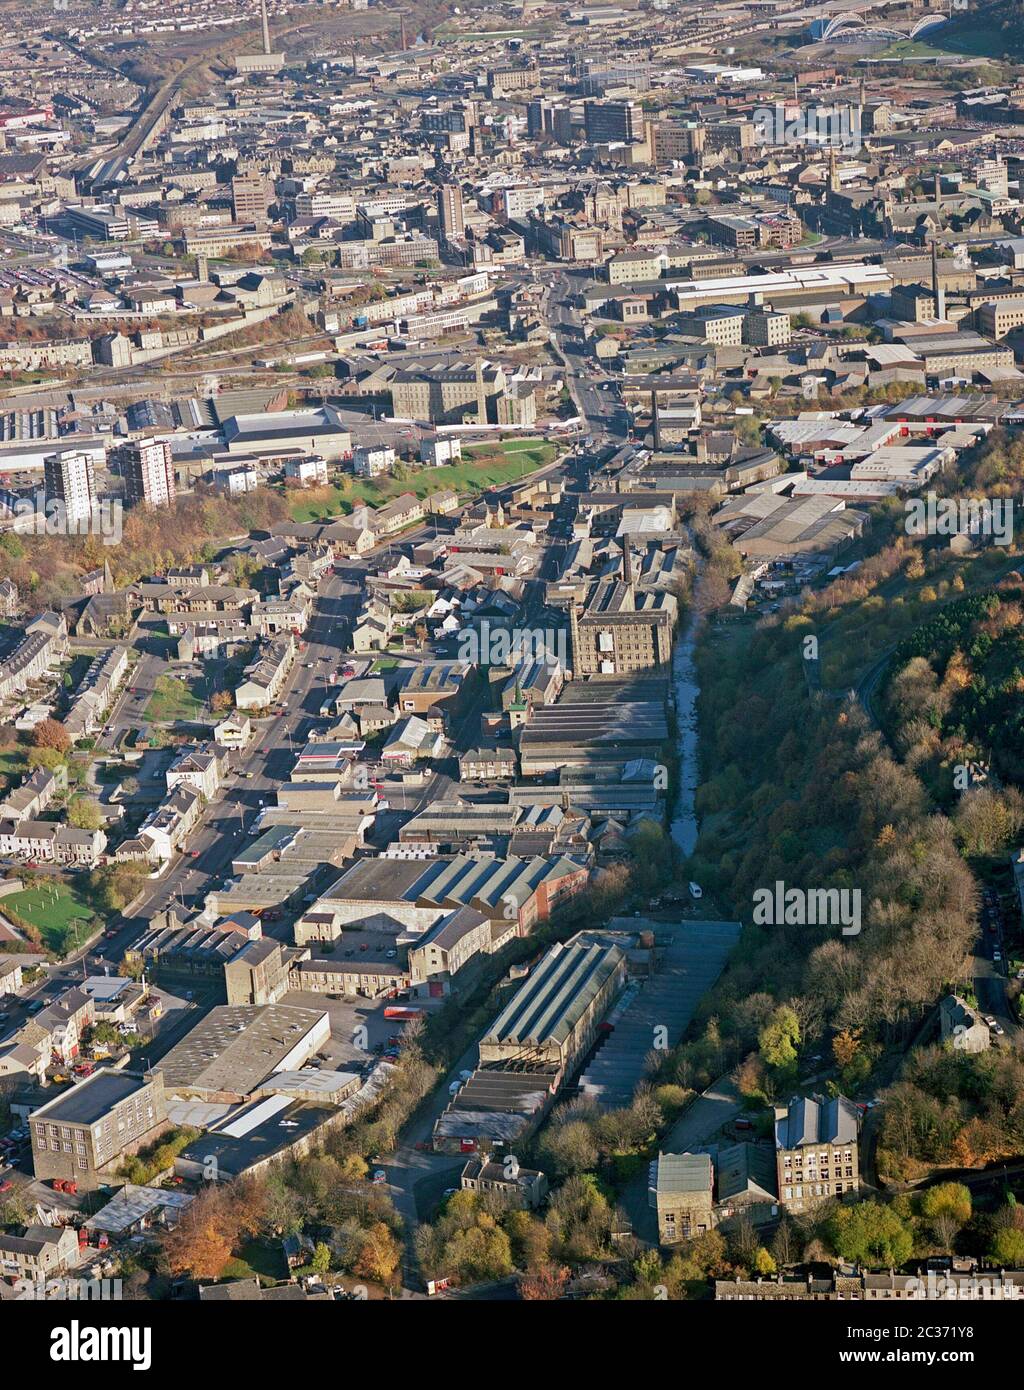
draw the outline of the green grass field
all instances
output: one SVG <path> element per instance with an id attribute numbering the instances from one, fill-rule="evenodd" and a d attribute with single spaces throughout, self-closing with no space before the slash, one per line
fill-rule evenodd
<path id="1" fill-rule="evenodd" d="M 159 678 L 145 710 L 148 719 L 156 723 L 187 721 L 195 720 L 202 712 L 204 708 L 203 702 L 196 697 L 187 683 L 177 678 L 165 675 Z"/>
<path id="2" fill-rule="evenodd" d="M 289 1270 L 283 1252 L 258 1240 L 251 1240 L 240 1247 L 239 1252 L 230 1259 L 221 1271 L 220 1279 L 259 1278 L 263 1284 L 280 1282 L 289 1278 Z"/>
<path id="3" fill-rule="evenodd" d="M 317 490 L 312 496 L 299 494 L 290 499 L 289 509 L 292 520 L 301 523 L 325 520 L 350 513 L 354 506 L 364 503 L 376 507 L 406 492 L 422 498 L 433 492 L 451 488 L 462 494 L 475 494 L 492 487 L 499 487 L 518 480 L 553 461 L 557 453 L 555 445 L 535 438 L 488 442 L 466 446 L 462 462 L 429 469 L 413 469 L 402 479 L 390 477 L 376 480 L 353 480 L 345 486 Z"/>
<path id="4" fill-rule="evenodd" d="M 920 39 L 897 40 L 879 56 L 886 58 L 899 58 L 907 60 L 957 56 L 992 59 L 998 61 L 1008 61 L 1014 52 L 1020 53 L 1020 42 L 1015 36 L 1008 41 L 1005 33 L 995 24 L 978 17 L 969 22 L 960 20 L 929 32 Z"/>
<path id="5" fill-rule="evenodd" d="M 879 56 L 886 58 L 901 58 L 905 59 L 922 58 L 931 58 L 941 56 L 949 56 L 948 51 L 937 48 L 925 42 L 918 40 L 903 39 L 895 42 Z"/>
<path id="6" fill-rule="evenodd" d="M 15 747 L 0 752 L 0 774 L 12 779 L 22 777 L 27 769 L 25 750 L 19 747 Z"/>
<path id="7" fill-rule="evenodd" d="M 87 921 L 92 915 L 92 911 L 70 886 L 60 881 L 47 878 L 0 900 L 0 911 L 7 910 L 17 918 L 39 929 L 45 946 L 55 953 L 61 955 L 74 948 L 76 943 L 75 923 Z M 85 940 L 85 931 L 80 931 L 77 941 Z"/>

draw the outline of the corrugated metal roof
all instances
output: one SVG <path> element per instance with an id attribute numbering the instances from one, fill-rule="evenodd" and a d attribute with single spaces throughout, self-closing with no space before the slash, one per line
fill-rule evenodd
<path id="1" fill-rule="evenodd" d="M 531 978 L 525 983 L 495 1021 L 485 1040 L 491 1043 L 513 1043 L 521 1046 L 564 1042 L 589 1005 L 624 958 L 618 947 L 577 942 L 564 946 L 560 944 L 553 946 Z"/>

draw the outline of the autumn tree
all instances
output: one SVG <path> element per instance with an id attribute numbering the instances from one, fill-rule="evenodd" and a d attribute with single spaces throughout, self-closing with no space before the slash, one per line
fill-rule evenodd
<path id="1" fill-rule="evenodd" d="M 389 1227 L 382 1222 L 378 1222 L 365 1232 L 358 1255 L 353 1265 L 353 1272 L 360 1277 L 386 1285 L 391 1284 L 402 1257 L 401 1246 Z"/>
<path id="2" fill-rule="evenodd" d="M 570 1274 L 569 1268 L 563 1265 L 546 1264 L 533 1273 L 524 1275 L 519 1280 L 519 1290 L 521 1298 L 526 1301 L 554 1301 L 562 1297 L 569 1280 Z"/>
<path id="3" fill-rule="evenodd" d="M 211 1186 L 199 1194 L 194 1201 L 182 1214 L 176 1226 L 164 1235 L 163 1245 L 169 1269 L 175 1274 L 186 1274 L 198 1279 L 215 1279 L 220 1275 L 231 1255 L 238 1231 L 228 1195 L 218 1186 Z"/>
<path id="4" fill-rule="evenodd" d="M 62 723 L 52 718 L 45 718 L 34 729 L 32 735 L 33 744 L 37 748 L 54 750 L 61 754 L 69 752 L 71 746 L 71 739 L 66 729 Z"/>
<path id="5" fill-rule="evenodd" d="M 849 1066 L 856 1056 L 860 1046 L 860 1029 L 842 1029 L 834 1037 L 832 1043 L 832 1051 L 836 1065 L 842 1069 Z"/>

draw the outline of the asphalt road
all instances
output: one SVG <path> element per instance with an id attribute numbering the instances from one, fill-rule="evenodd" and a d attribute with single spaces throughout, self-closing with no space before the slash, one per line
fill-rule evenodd
<path id="1" fill-rule="evenodd" d="M 318 717 L 327 683 L 327 675 L 346 654 L 342 642 L 361 600 L 358 582 L 334 573 L 323 580 L 309 627 L 303 637 L 307 648 L 299 652 L 279 702 L 287 711 L 258 721 L 253 743 L 209 804 L 202 821 L 189 839 L 187 852 L 177 857 L 162 877 L 143 896 L 136 909 L 138 918 L 145 919 L 177 902 L 183 907 L 199 907 L 213 882 L 224 876 L 264 803 L 269 802 L 275 788 L 288 777 L 294 755 L 304 745 L 309 728 Z M 136 934 L 144 921 L 135 926 Z"/>
<path id="2" fill-rule="evenodd" d="M 1018 1047 L 1024 1044 L 1024 1031 L 1017 1022 L 1011 1010 L 1007 992 L 1008 984 L 1005 957 L 999 962 L 993 961 L 991 939 L 979 943 L 973 961 L 973 973 L 974 986 L 980 1012 L 994 1017 L 1003 1029 L 1005 1037 Z"/>
<path id="3" fill-rule="evenodd" d="M 121 740 L 133 730 L 140 731 L 147 727 L 144 712 L 160 675 L 166 671 L 167 663 L 153 655 L 144 655 L 134 669 L 130 670 L 122 688 L 108 716 L 108 720 L 97 742 L 97 750 L 104 752 L 114 751 Z"/>
<path id="4" fill-rule="evenodd" d="M 550 282 L 543 295 L 541 309 L 550 327 L 550 343 L 566 371 L 566 385 L 578 412 L 590 433 L 604 440 L 622 442 L 628 434 L 629 422 L 613 380 L 607 371 L 593 363 L 582 345 L 582 318 L 572 302 L 580 287 L 567 272 L 559 272 Z"/>

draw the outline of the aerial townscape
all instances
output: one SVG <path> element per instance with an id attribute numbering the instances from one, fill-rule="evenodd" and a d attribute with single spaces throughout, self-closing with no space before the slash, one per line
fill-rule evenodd
<path id="1" fill-rule="evenodd" d="M 569 0 L 0 0 L 0 1303 L 79 1302 L 55 1360 L 117 1359 L 82 1337 L 93 1304 L 110 1300 L 122 1322 L 194 1303 L 677 1303 L 731 1331 L 753 1312 L 717 1304 L 842 1304 L 849 1323 L 894 1307 L 913 1359 L 969 1360 L 970 1305 L 1024 1297 L 1024 530 L 1015 525 L 1024 494 L 1024 4 L 1019 0 Z M 961 1341 L 921 1347 L 909 1304 L 953 1298 Z"/>

